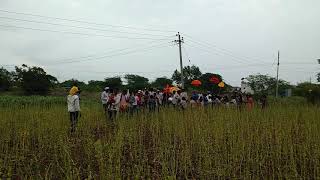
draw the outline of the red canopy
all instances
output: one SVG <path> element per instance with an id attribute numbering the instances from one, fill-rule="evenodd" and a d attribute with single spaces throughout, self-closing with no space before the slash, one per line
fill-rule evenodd
<path id="1" fill-rule="evenodd" d="M 191 85 L 198 87 L 199 86 L 202 84 L 200 80 L 193 80 L 191 83 Z"/>

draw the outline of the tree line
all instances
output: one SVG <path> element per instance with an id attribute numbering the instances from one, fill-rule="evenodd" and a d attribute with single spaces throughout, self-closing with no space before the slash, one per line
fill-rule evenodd
<path id="1" fill-rule="evenodd" d="M 148 78 L 134 74 L 127 74 L 123 77 L 118 76 L 105 78 L 104 80 L 91 80 L 86 83 L 76 79 L 72 79 L 61 82 L 59 82 L 57 78 L 47 73 L 43 68 L 34 66 L 32 67 L 24 64 L 21 66 L 16 66 L 14 71 L 9 71 L 4 68 L 0 68 L 0 91 L 12 91 L 16 89 L 20 90 L 26 95 L 48 95 L 51 89 L 60 88 L 69 88 L 76 83 L 81 89 L 89 91 L 101 91 L 104 87 L 108 86 L 119 89 L 124 89 L 137 90 L 151 87 L 158 89 L 162 89 L 168 85 L 181 84 L 180 74 L 182 73 L 177 70 L 174 71 L 171 78 L 165 77 L 159 77 L 151 82 Z M 210 78 L 217 77 L 220 81 L 224 81 L 221 75 L 213 73 L 202 73 L 199 67 L 193 65 L 191 66 L 186 66 L 183 68 L 185 88 L 190 91 L 194 90 L 203 91 L 210 91 L 214 93 L 221 93 L 234 90 L 234 88 L 228 84 L 223 88 L 218 87 L 210 82 Z M 276 80 L 273 76 L 258 74 L 254 74 L 245 78 L 248 83 L 257 95 L 275 95 L 276 84 Z M 279 89 L 280 95 L 284 93 L 286 89 L 292 89 L 294 95 L 308 97 L 312 99 L 320 99 L 320 85 L 306 82 L 294 86 L 284 80 L 279 80 Z M 199 80 L 203 83 L 200 87 L 192 87 L 191 82 L 196 79 Z M 318 75 L 318 80 L 320 83 L 320 72 Z"/>

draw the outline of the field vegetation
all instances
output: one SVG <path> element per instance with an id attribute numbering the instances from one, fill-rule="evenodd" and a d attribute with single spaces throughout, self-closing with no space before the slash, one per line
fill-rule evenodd
<path id="1" fill-rule="evenodd" d="M 114 123 L 107 122 L 98 101 L 82 100 L 82 114 L 75 134 L 69 134 L 69 119 L 64 98 L 42 97 L 32 97 L 20 99 L 15 97 L 7 96 L 0 99 L 0 177 L 16 179 L 181 179 L 228 179 L 232 178 L 241 179 L 320 179 L 320 114 L 319 107 L 296 100 L 289 103 L 282 103 L 272 102 L 265 111 L 257 108 L 250 112 L 233 108 L 206 108 L 189 109 L 183 112 L 170 108 L 163 109 L 158 113 L 140 113 L 131 118 L 123 115 Z"/>

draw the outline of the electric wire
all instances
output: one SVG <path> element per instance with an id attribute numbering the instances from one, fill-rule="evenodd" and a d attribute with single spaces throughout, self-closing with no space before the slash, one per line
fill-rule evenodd
<path id="1" fill-rule="evenodd" d="M 115 25 L 100 23 L 92 22 L 81 20 L 72 19 L 66 18 L 54 17 L 41 15 L 39 14 L 28 13 L 11 11 L 2 9 L 0 9 L 0 12 L 11 14 L 15 14 L 20 15 L 37 17 L 49 19 L 51 19 L 63 21 L 73 22 L 87 24 L 99 26 L 107 26 L 115 28 L 121 28 L 139 30 L 149 31 L 162 32 L 175 32 L 177 31 L 169 30 L 165 30 L 150 28 L 142 28 L 130 26 Z"/>
<path id="2" fill-rule="evenodd" d="M 174 37 L 172 36 L 168 36 L 156 34 L 143 33 L 131 32 L 119 31 L 107 29 L 94 28 L 90 27 L 78 26 L 69 25 L 57 23 L 46 22 L 44 21 L 39 21 L 23 19 L 14 18 L 8 17 L 0 16 L 0 19 L 6 19 L 15 21 L 26 22 L 33 23 L 44 24 L 56 26 L 68 27 L 82 29 L 91 30 L 107 32 L 113 32 L 117 33 L 132 34 L 136 35 L 151 36 L 169 37 Z"/>
<path id="3" fill-rule="evenodd" d="M 13 28 L 29 30 L 38 31 L 46 32 L 57 33 L 69 34 L 78 35 L 89 36 L 87 37 L 93 36 L 109 38 L 114 39 L 118 38 L 127 39 L 142 40 L 140 39 L 147 40 L 145 39 L 150 40 L 169 40 L 170 35 L 168 38 L 157 39 L 155 38 L 139 37 L 135 37 L 117 36 L 112 36 L 100 34 L 96 34 L 84 33 L 78 32 L 62 31 L 52 30 L 44 29 L 32 28 L 28 27 L 16 26 L 10 25 L 0 24 L 0 27 Z"/>

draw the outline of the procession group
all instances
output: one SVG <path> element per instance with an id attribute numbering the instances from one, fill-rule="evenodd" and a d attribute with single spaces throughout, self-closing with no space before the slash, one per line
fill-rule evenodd
<path id="1" fill-rule="evenodd" d="M 157 90 L 153 88 L 135 91 L 131 91 L 127 90 L 121 91 L 106 86 L 101 94 L 101 101 L 105 115 L 107 120 L 113 121 L 121 114 L 125 114 L 129 116 L 140 113 L 160 111 L 161 107 L 173 107 L 178 110 L 184 110 L 188 108 L 204 107 L 217 107 L 221 106 L 242 108 L 246 106 L 249 111 L 254 107 L 254 101 L 252 95 L 244 95 L 238 92 L 230 94 L 217 95 L 210 92 L 204 93 L 193 91 L 189 97 L 187 92 L 183 89 L 178 89 L 180 90 L 170 92 Z M 80 113 L 80 91 L 78 87 L 74 86 L 70 90 L 67 99 L 68 107 L 68 111 L 70 115 L 71 128 L 71 132 L 74 132 Z M 263 109 L 266 104 L 266 97 L 261 99 Z"/>

